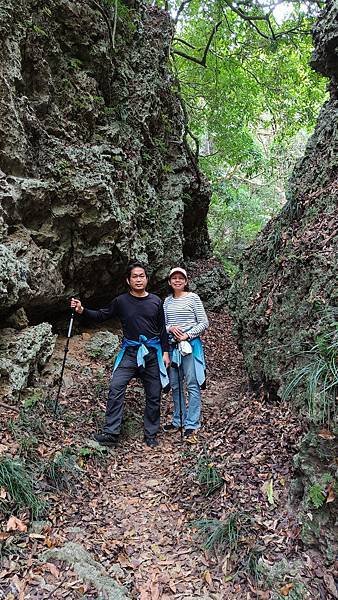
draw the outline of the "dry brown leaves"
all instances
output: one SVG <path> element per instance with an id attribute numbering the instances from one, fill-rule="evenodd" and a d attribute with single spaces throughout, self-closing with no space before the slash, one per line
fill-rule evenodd
<path id="1" fill-rule="evenodd" d="M 71 486 L 63 490 L 53 488 L 40 476 L 43 495 L 50 505 L 44 523 L 38 532 L 27 529 L 27 512 L 12 516 L 5 521 L 0 537 L 3 547 L 3 565 L 0 574 L 0 589 L 5 599 L 18 598 L 97 598 L 97 591 L 91 585 L 80 580 L 68 565 L 55 561 L 39 562 L 39 555 L 44 549 L 59 547 L 69 540 L 81 543 L 112 577 L 127 588 L 131 598 L 142 600 L 194 599 L 219 600 L 269 598 L 269 592 L 256 585 L 243 567 L 251 550 L 258 546 L 264 558 L 272 563 L 300 556 L 299 526 L 287 509 L 287 491 L 292 472 L 292 459 L 297 441 L 302 433 L 298 421 L 287 406 L 260 402 L 249 392 L 242 361 L 231 334 L 231 323 L 227 314 L 211 315 L 211 325 L 205 337 L 208 366 L 208 388 L 203 394 L 203 427 L 199 435 L 199 443 L 193 448 L 182 445 L 179 435 L 160 435 L 160 448 L 153 451 L 144 446 L 141 431 L 136 426 L 142 413 L 143 401 L 138 381 L 131 385 L 127 394 L 127 410 L 134 427 L 123 439 L 118 450 L 110 450 L 104 456 L 80 454 L 100 421 L 97 411 L 104 409 L 102 390 L 108 386 L 110 368 L 106 368 L 102 382 L 94 376 L 102 367 L 99 361 L 89 360 L 83 351 L 83 345 L 89 339 L 78 336 L 71 342 L 69 355 L 79 362 L 67 370 L 73 383 L 61 397 L 62 417 L 55 420 L 50 413 L 44 412 L 45 432 L 37 434 L 39 444 L 33 461 L 47 461 L 66 446 L 77 455 L 82 477 L 72 479 Z M 224 519 L 235 513 L 241 515 L 243 525 L 238 548 L 231 555 L 225 550 L 206 554 L 190 522 L 204 517 Z M 209 497 L 205 496 L 196 478 L 196 465 L 199 457 L 208 454 L 224 479 L 224 487 Z M 18 441 L 6 430 L 2 442 L 6 453 L 17 454 Z M 314 581 L 318 562 L 308 560 L 305 575 Z M 165 397 L 163 407 L 164 421 L 171 410 L 170 397 Z M 292 592 L 292 583 L 286 582 L 279 592 L 286 597 Z M 327 581 L 326 591 L 332 584 L 329 574 L 324 568 L 321 582 Z M 2 423 L 6 426 L 6 412 Z"/>

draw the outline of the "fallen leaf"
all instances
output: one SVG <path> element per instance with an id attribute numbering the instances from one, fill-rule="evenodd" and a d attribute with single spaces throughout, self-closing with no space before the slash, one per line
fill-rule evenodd
<path id="1" fill-rule="evenodd" d="M 49 571 L 54 577 L 59 578 L 60 572 L 58 568 L 52 563 L 44 563 L 43 566 L 44 569 Z"/>
<path id="2" fill-rule="evenodd" d="M 334 501 L 336 497 L 333 487 L 333 485 L 334 484 L 330 483 L 327 489 L 327 492 L 326 503 L 329 503 L 334 502 Z"/>
<path id="3" fill-rule="evenodd" d="M 266 494 L 267 498 L 269 504 L 273 505 L 274 504 L 273 485 L 273 480 L 271 479 L 268 481 L 264 482 L 264 483 L 261 488 L 262 492 Z"/>
<path id="4" fill-rule="evenodd" d="M 335 439 L 335 435 L 330 431 L 327 429 L 321 429 L 319 433 L 318 434 L 319 437 L 330 440 Z"/>
<path id="5" fill-rule="evenodd" d="M 213 588 L 213 583 L 211 575 L 209 571 L 207 570 L 203 572 L 203 577 L 211 589 L 212 586 Z"/>
<path id="6" fill-rule="evenodd" d="M 285 584 L 282 588 L 280 588 L 279 592 L 284 596 L 288 596 L 290 591 L 293 589 L 294 585 L 293 583 L 287 583 L 289 584 Z"/>
<path id="7" fill-rule="evenodd" d="M 7 522 L 6 526 L 6 530 L 7 532 L 12 531 L 19 530 L 17 531 L 23 532 L 27 531 L 27 525 L 22 521 L 16 517 L 15 516 L 11 516 Z"/>

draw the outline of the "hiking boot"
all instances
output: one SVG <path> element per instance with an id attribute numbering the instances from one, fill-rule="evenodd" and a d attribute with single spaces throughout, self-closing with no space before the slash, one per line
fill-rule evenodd
<path id="1" fill-rule="evenodd" d="M 197 433 L 198 432 L 192 429 L 186 429 L 184 432 L 184 439 L 187 443 L 191 444 L 195 444 L 198 443 Z"/>
<path id="2" fill-rule="evenodd" d="M 120 437 L 116 434 L 104 433 L 105 432 L 98 434 L 94 434 L 94 439 L 101 445 L 103 445 L 109 447 L 116 447 L 118 443 L 118 437 Z"/>
<path id="3" fill-rule="evenodd" d="M 144 440 L 147 446 L 151 448 L 156 448 L 159 444 L 159 443 L 156 437 L 145 437 Z"/>
<path id="4" fill-rule="evenodd" d="M 169 424 L 165 424 L 162 428 L 162 430 L 166 433 L 175 433 L 179 432 L 180 428 L 176 427 L 171 423 Z"/>

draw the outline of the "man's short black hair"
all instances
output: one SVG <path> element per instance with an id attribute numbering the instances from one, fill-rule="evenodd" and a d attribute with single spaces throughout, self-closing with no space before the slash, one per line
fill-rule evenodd
<path id="1" fill-rule="evenodd" d="M 142 268 L 144 271 L 147 278 L 148 280 L 149 278 L 148 273 L 145 264 L 140 261 L 136 259 L 129 261 L 126 271 L 126 277 L 129 281 L 130 279 L 132 270 L 135 268 Z"/>

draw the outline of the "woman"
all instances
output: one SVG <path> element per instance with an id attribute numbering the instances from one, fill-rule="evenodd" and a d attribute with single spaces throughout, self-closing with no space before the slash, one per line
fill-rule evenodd
<path id="1" fill-rule="evenodd" d="M 205 365 L 203 349 L 200 336 L 206 329 L 209 323 L 201 300 L 197 294 L 188 291 L 187 273 L 183 268 L 175 267 L 169 272 L 169 284 L 173 292 L 164 300 L 164 309 L 166 328 L 169 334 L 171 359 L 172 363 L 169 375 L 173 395 L 174 407 L 172 422 L 162 427 L 165 432 L 178 432 L 181 425 L 181 410 L 185 440 L 192 444 L 197 441 L 195 433 L 200 427 L 201 405 L 201 395 L 200 388 L 205 381 Z M 187 406 L 183 390 L 183 381 L 185 381 L 188 393 Z"/>

